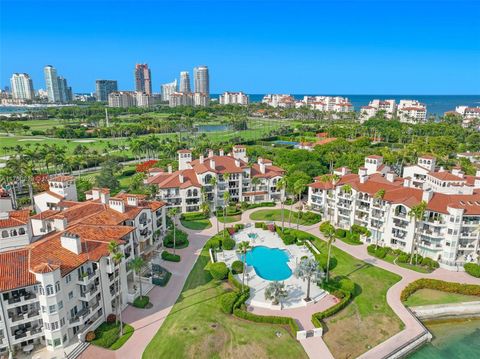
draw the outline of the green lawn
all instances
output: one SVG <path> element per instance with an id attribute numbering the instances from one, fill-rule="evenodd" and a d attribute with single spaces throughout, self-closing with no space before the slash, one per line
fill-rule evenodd
<path id="1" fill-rule="evenodd" d="M 250 219 L 260 221 L 282 221 L 282 209 L 261 209 L 250 214 Z M 299 225 L 311 225 L 321 222 L 321 217 L 316 214 L 306 214 L 304 211 L 303 214 L 299 220 Z M 288 222 L 290 215 L 290 210 L 284 209 L 284 216 L 285 222 Z M 297 224 L 297 212 L 292 212 L 291 221 L 293 224 Z"/>
<path id="2" fill-rule="evenodd" d="M 420 289 L 411 295 L 404 304 L 411 307 L 414 306 L 430 305 L 437 304 L 458 303 L 463 302 L 480 301 L 480 297 L 476 296 L 471 296 L 453 293 L 449 293 L 431 289 Z"/>
<path id="3" fill-rule="evenodd" d="M 197 359 L 226 358 L 307 358 L 300 344 L 291 336 L 286 328 L 276 325 L 254 323 L 240 319 L 222 312 L 219 302 L 219 297 L 230 289 L 226 283 L 214 281 L 208 272 L 204 271 L 204 267 L 209 261 L 208 249 L 203 249 L 199 258 L 187 279 L 180 297 L 160 329 L 144 351 L 143 358 L 193 358 Z M 280 336 L 275 335 L 279 332 Z"/>
<path id="4" fill-rule="evenodd" d="M 395 262 L 396 257 L 394 254 L 390 253 L 383 258 L 381 258 L 375 257 L 375 258 L 383 260 L 390 263 L 395 264 L 403 268 L 415 271 L 421 273 L 431 273 L 433 270 L 428 267 L 406 263 L 400 263 L 397 261 Z"/>
<path id="5" fill-rule="evenodd" d="M 201 230 L 212 227 L 210 220 L 208 219 L 197 219 L 189 221 L 185 220 L 181 220 L 181 224 L 186 228 L 194 230 Z"/>
<path id="6" fill-rule="evenodd" d="M 344 310 L 325 320 L 326 331 L 324 335 L 324 340 L 335 358 L 352 358 L 357 357 L 395 334 L 403 328 L 403 324 L 386 302 L 386 292 L 394 284 L 400 280 L 400 276 L 359 260 L 335 247 L 332 247 L 332 256 L 337 265 L 331 272 L 333 276 L 347 276 L 356 283 L 356 292 L 353 301 Z M 327 246 L 325 242 L 318 238 L 312 243 L 323 253 L 327 253 Z"/>
<path id="7" fill-rule="evenodd" d="M 223 215 L 219 216 L 218 217 L 218 221 L 222 223 L 230 223 L 237 222 L 241 220 L 241 215 L 239 215 L 225 216 L 225 218 Z"/>
<path id="8" fill-rule="evenodd" d="M 118 338 L 120 331 L 119 325 L 116 325 L 116 323 L 109 323 L 103 322 L 95 331 L 96 337 L 91 343 L 98 346 L 113 350 L 118 350 L 133 334 L 134 328 L 126 323 L 123 328 L 124 332 L 122 337 Z"/>

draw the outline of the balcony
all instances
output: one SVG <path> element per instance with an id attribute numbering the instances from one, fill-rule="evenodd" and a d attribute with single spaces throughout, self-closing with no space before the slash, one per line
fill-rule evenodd
<path id="1" fill-rule="evenodd" d="M 32 291 L 25 291 L 27 292 L 22 292 L 14 294 L 11 293 L 11 297 L 8 298 L 8 306 L 13 305 L 11 306 L 25 305 L 35 301 L 37 297 L 36 293 Z"/>
<path id="2" fill-rule="evenodd" d="M 80 300 L 86 301 L 88 302 L 95 297 L 96 293 L 98 292 L 99 286 L 100 285 L 94 285 L 86 291 L 80 293 Z"/>
<path id="3" fill-rule="evenodd" d="M 96 271 L 92 271 L 94 272 L 84 272 L 83 276 L 78 278 L 78 284 L 87 286 L 89 284 L 98 277 L 98 272 Z"/>
<path id="4" fill-rule="evenodd" d="M 90 308 L 86 307 L 81 310 L 73 317 L 69 319 L 69 323 L 71 326 L 75 326 L 80 325 L 83 320 L 90 314 L 91 310 Z"/>

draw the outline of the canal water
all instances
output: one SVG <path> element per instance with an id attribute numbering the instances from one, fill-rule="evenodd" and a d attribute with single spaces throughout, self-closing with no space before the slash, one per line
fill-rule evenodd
<path id="1" fill-rule="evenodd" d="M 480 318 L 476 319 L 447 320 L 435 321 L 429 321 L 424 323 L 434 337 L 431 343 L 427 344 L 407 358 L 412 359 L 469 359 L 480 358 Z"/>

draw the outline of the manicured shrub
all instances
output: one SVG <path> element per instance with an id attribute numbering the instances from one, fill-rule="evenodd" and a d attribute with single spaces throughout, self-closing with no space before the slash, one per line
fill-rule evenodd
<path id="1" fill-rule="evenodd" d="M 316 223 L 320 221 L 321 221 L 321 215 L 310 211 L 306 211 L 308 212 L 301 212 L 301 214 L 300 218 L 305 221 L 311 223 Z"/>
<path id="2" fill-rule="evenodd" d="M 347 292 L 353 294 L 354 294 L 355 290 L 355 283 L 350 279 L 345 277 L 345 278 L 340 279 L 339 283 L 338 283 L 340 288 L 345 292 Z"/>
<path id="3" fill-rule="evenodd" d="M 228 282 L 234 287 L 239 290 L 241 290 L 242 286 L 242 284 L 233 276 L 232 272 L 229 272 L 228 275 Z M 247 286 L 246 288 L 248 288 Z"/>
<path id="4" fill-rule="evenodd" d="M 378 247 L 374 254 L 377 257 L 381 259 L 385 258 L 388 253 L 388 248 L 384 247 Z"/>
<path id="5" fill-rule="evenodd" d="M 397 262 L 402 263 L 408 263 L 410 260 L 410 255 L 406 253 L 404 253 L 400 254 L 397 258 Z"/>
<path id="6" fill-rule="evenodd" d="M 231 266 L 232 272 L 235 274 L 239 274 L 243 273 L 243 262 L 239 260 L 235 261 L 234 261 Z"/>
<path id="7" fill-rule="evenodd" d="M 127 169 L 123 171 L 122 174 L 124 176 L 133 176 L 136 172 L 136 170 L 134 169 Z"/>
<path id="8" fill-rule="evenodd" d="M 264 316 L 258 315 L 239 309 L 234 309 L 233 313 L 236 316 L 243 319 L 259 323 L 266 323 L 275 324 L 288 325 L 290 329 L 291 334 L 295 337 L 296 333 L 299 329 L 298 325 L 295 320 L 289 317 L 269 316 Z"/>
<path id="9" fill-rule="evenodd" d="M 226 229 L 230 236 L 234 235 L 236 233 L 236 229 L 234 227 L 230 227 Z"/>
<path id="10" fill-rule="evenodd" d="M 326 222 L 322 222 L 319 227 L 320 232 L 325 233 L 325 232 L 328 228 L 332 226 L 330 222 L 328 221 L 324 221 Z"/>
<path id="11" fill-rule="evenodd" d="M 233 250 L 236 244 L 235 240 L 233 240 L 229 234 L 226 238 L 222 239 L 222 248 L 226 250 Z"/>
<path id="12" fill-rule="evenodd" d="M 428 257 L 422 258 L 421 265 L 424 266 L 434 269 L 432 268 L 438 268 L 439 266 L 438 262 Z"/>
<path id="13" fill-rule="evenodd" d="M 292 235 L 288 234 L 283 236 L 283 242 L 287 245 L 295 244 L 296 240 L 296 238 Z"/>
<path id="14" fill-rule="evenodd" d="M 221 243 L 220 239 L 215 236 L 216 237 L 213 237 L 209 240 L 208 241 L 206 245 L 208 249 L 213 248 L 211 249 L 219 248 Z"/>
<path id="15" fill-rule="evenodd" d="M 405 301 L 414 293 L 418 290 L 423 289 L 432 289 L 441 291 L 445 292 L 454 293 L 465 295 L 480 296 L 480 285 L 463 284 L 459 283 L 449 282 L 433 279 L 422 278 L 411 283 L 405 287 L 401 294 L 401 300 Z"/>
<path id="16" fill-rule="evenodd" d="M 175 245 L 177 249 L 179 249 L 187 247 L 189 245 L 188 236 L 186 233 L 178 229 L 176 229 L 175 234 L 176 232 Z M 173 230 L 170 230 L 165 237 L 163 241 L 164 246 L 168 248 L 173 248 L 174 242 L 173 234 Z"/>
<path id="17" fill-rule="evenodd" d="M 202 212 L 188 212 L 186 213 L 182 213 L 180 218 L 181 220 L 190 221 L 206 219 L 209 217 L 204 213 Z"/>
<path id="18" fill-rule="evenodd" d="M 240 223 L 239 224 L 235 224 L 234 227 L 237 232 L 243 229 L 244 229 L 245 225 Z"/>
<path id="19" fill-rule="evenodd" d="M 224 294 L 220 297 L 220 301 L 221 307 L 224 313 L 230 314 L 233 313 L 233 309 L 239 295 L 239 293 L 237 292 L 229 292 Z"/>
<path id="20" fill-rule="evenodd" d="M 468 263 L 464 265 L 464 268 L 467 273 L 475 277 L 480 278 L 480 265 L 473 263 Z"/>
<path id="21" fill-rule="evenodd" d="M 96 337 L 96 335 L 94 331 L 90 331 L 86 334 L 85 339 L 86 340 L 84 341 L 89 342 L 93 341 Z"/>
<path id="22" fill-rule="evenodd" d="M 345 238 L 346 234 L 346 231 L 343 229 L 338 228 L 337 230 L 336 228 L 335 234 L 337 238 Z"/>
<path id="23" fill-rule="evenodd" d="M 229 270 L 227 266 L 224 262 L 216 262 L 218 263 L 213 263 L 211 264 L 209 269 L 211 274 L 214 279 L 218 280 L 222 280 L 226 278 L 229 272 Z"/>
<path id="24" fill-rule="evenodd" d="M 163 251 L 161 255 L 162 259 L 166 260 L 167 261 L 176 262 L 180 262 L 181 258 L 180 255 L 175 254 L 167 252 L 168 251 Z"/>
<path id="25" fill-rule="evenodd" d="M 319 328 L 323 327 L 321 321 L 322 320 L 337 313 L 348 305 L 352 296 L 349 292 L 344 292 L 344 297 L 338 299 L 341 299 L 338 303 L 322 312 L 314 313 L 312 316 L 311 320 L 315 327 Z"/>
<path id="26" fill-rule="evenodd" d="M 144 308 L 148 305 L 149 301 L 149 297 L 147 296 L 140 296 L 136 298 L 133 303 L 133 306 L 139 308 Z"/>
<path id="27" fill-rule="evenodd" d="M 107 323 L 114 323 L 116 320 L 116 315 L 112 313 L 113 314 L 109 314 L 107 317 L 107 320 L 106 318 Z"/>
<path id="28" fill-rule="evenodd" d="M 263 228 L 264 224 L 263 222 L 255 222 L 255 228 Z"/>
<path id="29" fill-rule="evenodd" d="M 316 256 L 316 258 L 319 264 L 324 271 L 326 271 L 327 265 L 328 256 L 326 253 L 322 253 L 322 254 Z M 332 256 L 331 256 L 329 265 L 329 269 L 331 270 L 335 268 L 337 264 L 337 259 Z"/>
<path id="30" fill-rule="evenodd" d="M 372 245 L 367 246 L 367 252 L 372 255 L 375 253 L 376 249 L 377 246 L 374 244 L 370 244 Z"/>

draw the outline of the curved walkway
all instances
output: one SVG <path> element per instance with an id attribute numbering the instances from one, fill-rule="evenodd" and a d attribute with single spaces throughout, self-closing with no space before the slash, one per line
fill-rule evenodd
<path id="1" fill-rule="evenodd" d="M 149 294 L 153 307 L 149 309 L 142 310 L 128 306 L 123 313 L 123 320 L 135 328 L 135 332 L 129 340 L 117 351 L 112 351 L 91 345 L 79 358 L 119 359 L 128 358 L 136 359 L 142 357 L 143 351 L 159 329 L 172 308 L 181 292 L 186 279 L 207 240 L 216 233 L 216 217 L 211 217 L 212 227 L 201 231 L 190 230 L 179 225 L 180 228 L 189 234 L 190 246 L 176 251 L 183 257 L 180 263 L 167 262 L 162 263 L 172 274 L 167 290 L 156 285 Z M 464 272 L 454 272 L 443 269 L 438 269 L 429 274 L 419 273 L 376 258 L 368 254 L 365 245 L 353 246 L 338 240 L 333 245 L 358 259 L 399 275 L 403 278 L 387 291 L 387 302 L 395 313 L 406 326 L 403 330 L 360 356 L 361 359 L 369 358 L 375 359 L 384 357 L 400 346 L 406 343 L 423 331 L 422 327 L 416 319 L 405 307 L 400 299 L 401 292 L 410 283 L 421 278 L 430 278 L 469 284 L 480 284 L 479 280 L 470 276 Z M 310 358 L 333 358 L 321 337 L 317 337 L 299 341 Z M 313 327 L 310 321 L 311 313 L 322 310 L 315 307 L 326 304 L 328 301 L 321 301 L 314 306 L 302 308 L 303 312 L 291 312 L 284 310 L 281 315 L 295 317 L 302 327 L 307 330 Z M 251 213 L 260 209 L 281 209 L 278 204 L 274 207 L 249 209 L 243 212 L 240 221 L 226 224 L 226 227 L 239 223 L 256 222 L 248 217 Z M 319 232 L 319 223 L 311 226 L 299 226 L 299 229 L 323 239 L 323 235 Z M 254 312 L 260 314 L 273 314 L 267 309 L 253 308 Z M 288 217 L 284 223 L 288 227 Z M 221 231 L 224 223 L 219 223 Z M 291 227 L 296 229 L 296 225 L 292 223 Z M 277 310 L 274 315 L 280 315 Z M 277 226 L 282 224 L 276 221 Z M 289 205 L 284 209 L 290 209 Z"/>

